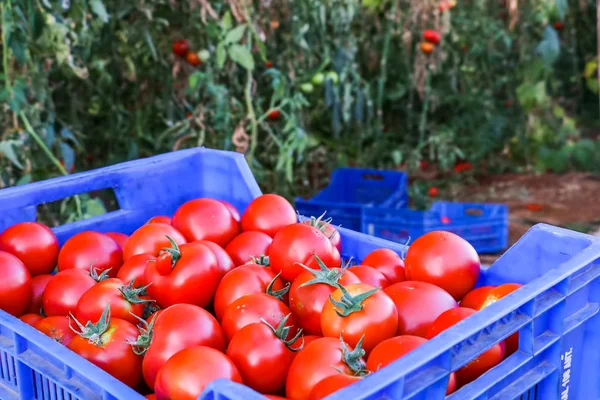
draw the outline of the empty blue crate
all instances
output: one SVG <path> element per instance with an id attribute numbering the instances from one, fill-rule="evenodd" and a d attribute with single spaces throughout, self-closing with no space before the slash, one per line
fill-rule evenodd
<path id="1" fill-rule="evenodd" d="M 508 244 L 508 209 L 506 205 L 500 204 L 491 204 L 444 202 L 434 202 L 428 211 L 419 211 L 402 208 L 398 209 L 386 208 L 370 208 L 363 210 L 363 221 L 362 232 L 384 239 L 401 243 L 406 243 L 409 239 L 413 241 L 427 232 L 438 230 L 443 230 L 455 233 L 470 242 L 479 253 L 491 253 L 504 250 Z"/>
<path id="2" fill-rule="evenodd" d="M 381 206 L 394 207 L 406 207 L 408 203 L 407 177 L 406 173 L 394 171 L 386 171 L 352 168 L 339 168 L 334 171 L 329 185 L 309 200 L 296 198 L 296 207 L 299 213 L 308 217 L 313 216 L 317 217 L 326 212 L 326 217 L 332 218 L 334 224 L 351 230 L 360 231 L 362 226 L 362 209 Z"/>

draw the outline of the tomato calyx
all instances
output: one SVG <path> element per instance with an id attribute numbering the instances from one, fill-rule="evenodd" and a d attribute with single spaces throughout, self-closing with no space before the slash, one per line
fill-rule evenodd
<path id="1" fill-rule="evenodd" d="M 293 326 L 286 326 L 287 322 L 291 315 L 291 313 L 282 318 L 282 319 L 275 329 L 274 327 L 261 317 L 259 317 L 260 321 L 268 327 L 273 333 L 287 348 L 293 352 L 298 352 L 304 348 L 304 338 L 302 334 L 303 330 L 299 329 L 294 337 L 288 340 L 286 340 L 292 327 Z M 302 344 L 296 348 L 292 347 L 295 343 L 302 336 Z"/>
<path id="2" fill-rule="evenodd" d="M 332 223 L 333 218 L 325 218 L 326 212 L 323 213 L 323 214 L 316 218 L 313 216 L 303 222 L 318 229 L 330 240 L 336 236 L 334 235 L 340 235 L 336 228 L 331 234 L 328 234 L 327 229 Z"/>
<path id="3" fill-rule="evenodd" d="M 104 280 L 109 278 L 108 274 L 111 269 L 111 268 L 104 270 L 99 274 L 98 273 L 98 269 L 93 267 L 94 262 L 92 261 L 90 264 L 90 270 L 89 274 L 91 278 L 93 278 L 96 282 L 100 282 Z"/>
<path id="4" fill-rule="evenodd" d="M 103 347 L 104 343 L 103 339 L 103 335 L 109 331 L 111 315 L 110 306 L 108 303 L 96 324 L 89 321 L 84 325 L 79 321 L 75 317 L 72 313 L 70 313 L 69 328 L 74 332 L 83 338 L 86 338 L 91 343 L 98 347 Z M 75 330 L 71 325 L 71 318 L 77 324 L 79 331 Z"/>
<path id="5" fill-rule="evenodd" d="M 271 296 L 281 301 L 283 301 L 283 297 L 287 294 L 290 289 L 291 285 L 289 282 L 281 289 L 279 290 L 273 291 L 273 288 L 274 284 L 281 274 L 281 272 L 279 272 L 270 282 L 267 287 L 265 291 L 266 294 Z"/>
<path id="6" fill-rule="evenodd" d="M 264 255 L 261 255 L 257 257 L 256 256 L 252 256 L 251 259 L 252 263 L 262 266 L 267 267 L 271 266 L 270 265 L 270 261 L 268 256 Z"/>
<path id="7" fill-rule="evenodd" d="M 160 275 L 165 276 L 169 274 L 172 269 L 174 269 L 177 263 L 181 257 L 181 252 L 179 247 L 175 241 L 169 236 L 165 235 L 171 244 L 171 247 L 162 249 L 157 259 L 155 260 L 156 264 L 156 269 Z"/>
<path id="8" fill-rule="evenodd" d="M 155 301 L 151 301 L 153 302 L 148 302 L 144 308 L 143 315 L 142 313 L 142 318 L 146 319 L 156 312 L 160 310 L 160 306 L 157 305 Z"/>
<path id="9" fill-rule="evenodd" d="M 136 340 L 127 339 L 127 343 L 132 346 L 132 351 L 137 355 L 142 355 L 146 353 L 149 347 L 152 342 L 153 336 L 153 330 L 154 326 L 157 316 L 155 315 L 149 324 L 145 319 L 139 318 L 137 315 L 131 314 L 141 322 L 138 325 L 139 334 Z"/>
<path id="10" fill-rule="evenodd" d="M 135 281 L 135 278 L 130 281 L 129 285 L 124 285 L 119 288 L 119 291 L 122 295 L 125 300 L 132 304 L 136 304 L 151 303 L 155 301 L 151 299 L 145 299 L 138 297 L 140 296 L 147 295 L 146 289 L 153 283 L 151 283 L 145 286 L 134 288 L 133 285 Z"/>
<path id="11" fill-rule="evenodd" d="M 366 292 L 362 293 L 352 296 L 342 285 L 338 285 L 338 287 L 341 291 L 342 295 L 339 302 L 333 299 L 332 295 L 329 296 L 330 301 L 335 307 L 334 309 L 337 315 L 341 317 L 346 317 L 355 312 L 358 312 L 362 310 L 364 306 L 362 302 L 380 289 L 375 288 Z"/>
<path id="12" fill-rule="evenodd" d="M 336 289 L 341 286 L 337 283 L 346 270 L 343 268 L 328 268 L 323 262 L 317 255 L 313 253 L 313 257 L 314 257 L 320 269 L 313 269 L 300 263 L 298 263 L 301 267 L 310 272 L 314 275 L 314 278 L 300 285 L 299 288 L 319 283 L 326 284 Z"/>
<path id="13" fill-rule="evenodd" d="M 345 364 L 350 368 L 354 376 L 366 376 L 369 372 L 366 368 L 366 364 L 363 359 L 366 353 L 362 346 L 364 339 L 364 333 L 360 339 L 355 346 L 354 350 L 350 351 L 349 347 L 343 339 L 342 335 L 340 335 L 341 348 L 342 352 L 342 359 Z M 341 373 L 344 372 L 337 370 Z"/>

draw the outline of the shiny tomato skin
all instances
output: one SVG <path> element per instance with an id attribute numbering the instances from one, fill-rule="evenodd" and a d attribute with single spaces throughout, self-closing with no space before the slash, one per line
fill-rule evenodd
<path id="1" fill-rule="evenodd" d="M 33 327 L 38 322 L 44 318 L 44 317 L 38 314 L 30 313 L 28 314 L 24 314 L 19 317 L 20 320 Z"/>
<path id="2" fill-rule="evenodd" d="M 460 307 L 469 308 L 479 310 L 486 299 L 490 291 L 496 287 L 494 286 L 481 286 L 483 287 L 476 288 L 467 293 L 460 302 Z"/>
<path id="3" fill-rule="evenodd" d="M 222 352 L 225 350 L 225 341 L 222 330 L 215 318 L 207 311 L 200 307 L 188 304 L 177 304 L 163 310 L 155 321 L 152 341 L 144 357 L 142 368 L 144 379 L 150 389 L 154 389 L 156 378 L 160 368 L 176 353 L 187 348 L 197 346 L 207 346 Z"/>
<path id="4" fill-rule="evenodd" d="M 31 282 L 31 287 L 32 297 L 26 312 L 29 313 L 39 314 L 42 307 L 42 296 L 45 289 L 48 283 L 53 276 L 49 274 L 45 274 L 32 277 Z"/>
<path id="5" fill-rule="evenodd" d="M 246 231 L 241 233 L 237 236 L 227 245 L 225 249 L 236 266 L 242 265 L 256 257 L 263 255 L 267 255 L 273 239 L 265 233 L 254 231 Z"/>
<path id="6" fill-rule="evenodd" d="M 318 228 L 323 232 L 325 236 L 329 238 L 329 239 L 341 254 L 342 248 L 342 242 L 340 233 L 334 225 L 330 223 L 324 222 L 314 221 L 316 219 L 312 218 L 303 222 L 304 224 L 316 226 Z M 316 222 L 316 225 L 313 223 Z"/>
<path id="7" fill-rule="evenodd" d="M 64 346 L 68 346 L 73 339 L 78 335 L 70 328 L 71 321 L 71 317 L 67 316 L 50 316 L 38 321 L 34 327 L 38 330 L 58 343 L 62 344 Z M 74 322 L 71 326 L 75 327 Z"/>
<path id="8" fill-rule="evenodd" d="M 458 305 L 452 296 L 442 289 L 434 285 L 425 282 L 405 281 L 388 286 L 384 291 L 392 300 L 395 303 L 398 314 L 398 326 L 397 335 L 413 335 L 422 337 L 426 337 L 428 328 L 436 319 L 440 314 L 449 309 L 456 308 Z"/>
<path id="9" fill-rule="evenodd" d="M 119 246 L 123 251 L 125 244 L 129 237 L 128 235 L 122 233 L 114 232 L 108 232 L 104 234 L 106 235 L 113 239 Z"/>
<path id="10" fill-rule="evenodd" d="M 367 370 L 375 372 L 390 364 L 428 341 L 428 340 L 422 337 L 410 335 L 401 335 L 390 338 L 383 341 L 376 346 L 369 355 L 367 361 Z"/>
<path id="11" fill-rule="evenodd" d="M 159 371 L 156 381 L 156 400 L 196 400 L 204 390 L 208 384 L 217 379 L 223 378 L 242 384 L 242 379 L 238 370 L 231 360 L 224 354 L 212 348 L 203 346 L 195 346 L 180 351 L 171 357 Z"/>
<path id="12" fill-rule="evenodd" d="M 337 374 L 329 376 L 321 381 L 315 385 L 309 396 L 308 400 L 321 400 L 325 398 L 331 394 L 336 392 L 346 387 L 363 379 L 363 377 L 359 376 L 355 376 L 343 374 Z"/>
<path id="13" fill-rule="evenodd" d="M 297 223 L 297 215 L 293 206 L 284 197 L 274 194 L 263 194 L 252 201 L 248 206 L 244 212 L 241 219 L 241 231 L 257 231 L 265 233 L 274 238 L 277 233 L 286 226 Z"/>
<path id="14" fill-rule="evenodd" d="M 146 224 L 137 229 L 128 239 L 123 252 L 123 260 L 126 261 L 135 255 L 147 253 L 157 257 L 160 251 L 164 248 L 172 247 L 166 236 L 170 237 L 179 245 L 186 244 L 186 239 L 177 229 L 170 225 L 161 223 L 153 223 L 151 224 Z"/>
<path id="15" fill-rule="evenodd" d="M 217 200 L 221 203 L 226 206 L 235 220 L 239 223 L 241 219 L 240 213 L 239 212 L 235 206 L 234 206 L 230 203 L 224 200 Z"/>
<path id="16" fill-rule="evenodd" d="M 361 263 L 361 265 L 368 266 L 375 269 L 383 274 L 389 282 L 391 284 L 401 282 L 406 280 L 405 262 L 393 250 L 382 248 L 370 252 Z"/>
<path id="17" fill-rule="evenodd" d="M 361 302 L 362 307 L 360 311 L 353 312 L 347 316 L 339 316 L 335 310 L 342 311 L 332 303 L 331 299 L 340 302 L 343 294 L 341 290 L 337 289 L 325 304 L 321 316 L 321 327 L 324 337 L 343 338 L 350 346 L 355 347 L 364 335 L 362 347 L 367 355 L 379 343 L 394 336 L 398 329 L 398 313 L 394 303 L 386 293 L 379 289 Z M 372 286 L 362 283 L 346 286 L 347 292 L 353 297 L 374 290 Z"/>
<path id="18" fill-rule="evenodd" d="M 348 267 L 348 271 L 352 272 L 359 278 L 362 283 L 368 284 L 372 286 L 377 288 L 384 289 L 390 285 L 388 279 L 380 272 L 374 268 L 368 266 L 362 265 L 356 265 L 349 268 Z"/>
<path id="19" fill-rule="evenodd" d="M 29 271 L 23 263 L 16 256 L 0 250 L 0 308 L 10 314 L 17 317 L 25 313 L 30 303 L 32 297 L 31 276 Z"/>
<path id="20" fill-rule="evenodd" d="M 6 229 L 0 236 L 0 251 L 4 251 L 12 254 L 21 260 L 30 273 L 31 277 L 44 274 L 49 274 L 56 266 L 59 250 L 59 242 L 52 230 L 45 225 L 35 222 L 22 222 L 14 225 Z"/>
<path id="21" fill-rule="evenodd" d="M 239 225 L 226 206 L 216 200 L 205 198 L 201 198 L 189 201 L 180 206 L 173 216 L 172 221 L 173 226 L 181 232 L 188 241 L 209 240 L 223 247 L 227 245 L 239 232 Z"/>
<path id="22" fill-rule="evenodd" d="M 139 287 L 147 285 L 144 275 L 148 262 L 157 258 L 149 254 L 138 254 L 128 259 L 121 267 L 116 277 L 128 285 L 133 280 L 134 282 L 133 287 Z"/>
<path id="23" fill-rule="evenodd" d="M 172 221 L 172 218 L 168 216 L 162 215 L 158 216 L 155 216 L 151 218 L 147 221 L 147 224 L 154 223 L 162 223 L 166 224 L 171 225 Z"/>
<path id="24" fill-rule="evenodd" d="M 223 247 L 213 242 L 204 240 L 191 242 L 202 244 L 208 247 L 215 255 L 217 259 L 222 276 L 237 267 L 234 263 L 231 258 Z"/>
<path id="25" fill-rule="evenodd" d="M 91 362 L 128 386 L 133 388 L 137 386 L 141 379 L 142 373 L 141 374 L 142 357 L 134 353 L 131 345 L 126 342 L 129 340 L 135 340 L 139 333 L 136 326 L 126 321 L 116 318 L 112 318 L 107 332 L 101 335 L 102 345 L 98 346 L 87 339 L 78 335 L 74 337 L 67 347 L 74 352 Z"/>
<path id="26" fill-rule="evenodd" d="M 314 279 L 315 275 L 309 271 L 303 271 L 292 283 L 289 294 L 289 306 L 295 319 L 303 330 L 305 334 L 322 336 L 321 319 L 321 315 L 330 295 L 335 292 L 336 288 L 324 283 L 316 283 L 301 287 L 300 286 L 309 281 Z M 360 283 L 360 279 L 351 271 L 345 270 L 337 283 L 344 286 Z"/>
<path id="27" fill-rule="evenodd" d="M 275 395 L 265 395 L 266 398 L 270 400 L 288 400 L 287 398 Z"/>
<path id="28" fill-rule="evenodd" d="M 145 396 L 144 397 L 148 400 L 156 400 L 156 395 L 154 394 L 149 394 Z"/>
<path id="29" fill-rule="evenodd" d="M 480 261 L 477 252 L 466 240 L 453 233 L 445 231 L 434 231 L 417 238 L 409 248 L 405 260 L 407 279 L 426 282 L 436 285 L 447 291 L 459 302 L 465 295 L 475 287 L 480 273 Z"/>
<path id="30" fill-rule="evenodd" d="M 95 285 L 96 281 L 86 272 L 80 269 L 69 269 L 58 273 L 48 282 L 42 297 L 42 304 L 44 311 L 47 316 L 67 316 L 71 313 L 75 313 L 78 302 L 83 294 Z"/>
<path id="31" fill-rule="evenodd" d="M 189 50 L 189 44 L 187 40 L 178 40 L 173 43 L 172 48 L 173 53 L 181 57 L 185 57 L 187 54 Z"/>
<path id="32" fill-rule="evenodd" d="M 109 269 L 108 275 L 114 278 L 117 274 L 119 269 L 123 262 L 123 252 L 118 244 L 110 237 L 102 233 L 91 231 L 84 231 L 73 236 L 64 243 L 59 253 L 58 260 L 58 270 L 59 272 L 71 269 L 78 269 L 89 273 L 91 264 L 98 273 Z"/>

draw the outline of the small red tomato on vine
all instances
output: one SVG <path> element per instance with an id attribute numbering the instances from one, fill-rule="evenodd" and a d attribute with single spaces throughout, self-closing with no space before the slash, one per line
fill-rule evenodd
<path id="1" fill-rule="evenodd" d="M 440 1 L 439 8 L 438 6 L 440 12 L 443 12 L 448 10 L 452 7 L 451 6 L 449 1 L 442 1 L 441 3 Z"/>
<path id="2" fill-rule="evenodd" d="M 268 114 L 268 119 L 274 121 L 280 120 L 279 119 L 281 114 L 280 111 L 275 109 L 276 110 L 271 110 Z"/>
<path id="3" fill-rule="evenodd" d="M 273 63 L 271 61 L 267 61 L 265 64 L 265 66 L 268 70 L 269 69 L 273 67 Z"/>
<path id="4" fill-rule="evenodd" d="M 420 45 L 421 51 L 425 54 L 431 54 L 433 51 L 435 47 L 435 45 L 431 43 L 427 42 L 422 42 Z"/>
<path id="5" fill-rule="evenodd" d="M 431 197 L 437 197 L 439 193 L 439 191 L 437 187 L 433 186 L 431 187 L 430 187 L 428 191 L 428 195 Z"/>
<path id="6" fill-rule="evenodd" d="M 555 30 L 560 31 L 562 31 L 564 28 L 564 24 L 562 22 L 558 21 L 553 24 Z"/>
<path id="7" fill-rule="evenodd" d="M 189 64 L 193 66 L 198 66 L 203 63 L 202 62 L 196 52 L 188 52 L 186 56 L 186 60 L 188 63 Z"/>
<path id="8" fill-rule="evenodd" d="M 434 30 L 425 30 L 423 33 L 423 39 L 427 42 L 434 44 L 438 44 L 441 40 L 441 36 L 439 32 Z"/>
<path id="9" fill-rule="evenodd" d="M 189 50 L 189 44 L 187 40 L 181 40 L 174 42 L 172 48 L 173 53 L 179 56 L 184 57 L 188 54 Z"/>

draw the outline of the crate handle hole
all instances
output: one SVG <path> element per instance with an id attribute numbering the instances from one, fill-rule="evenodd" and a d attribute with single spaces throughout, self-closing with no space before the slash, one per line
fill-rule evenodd
<path id="1" fill-rule="evenodd" d="M 384 177 L 380 174 L 365 173 L 362 177 L 365 180 L 375 180 L 380 181 L 384 180 Z"/>
<path id="2" fill-rule="evenodd" d="M 483 210 L 475 208 L 469 208 L 465 210 L 465 214 L 471 216 L 482 216 L 483 214 Z"/>

